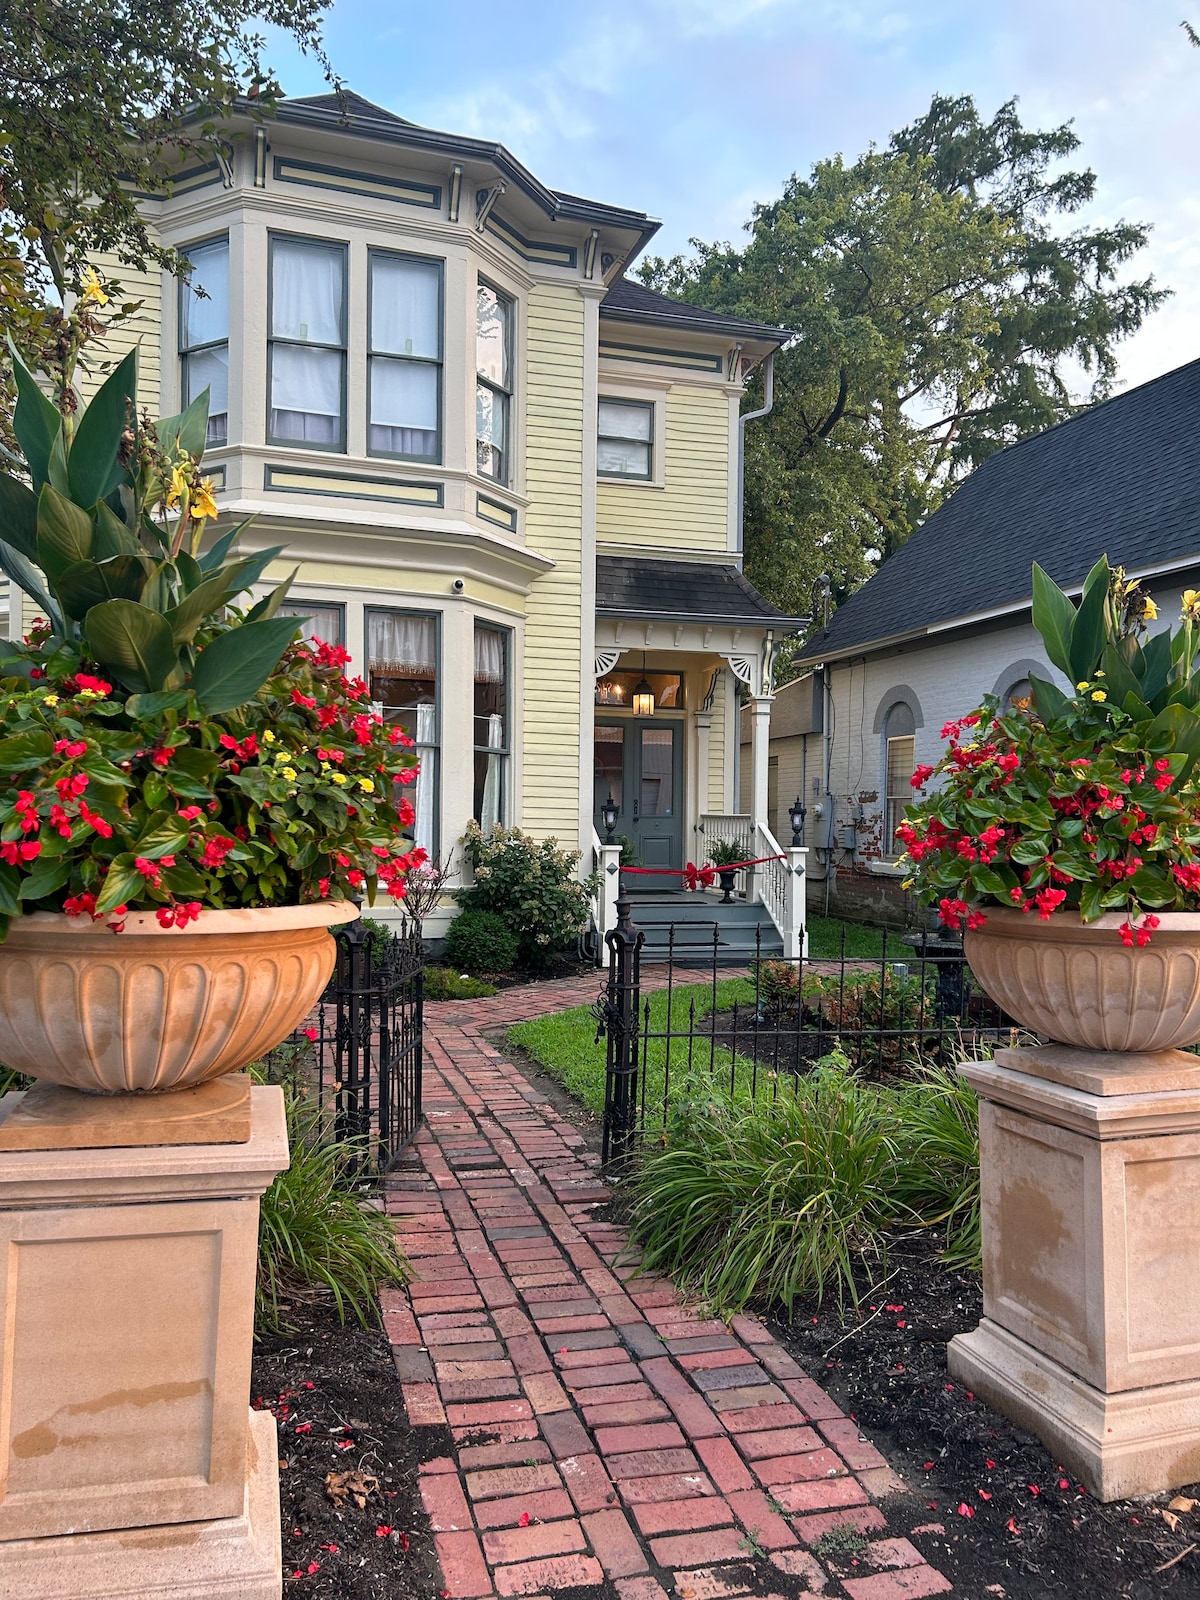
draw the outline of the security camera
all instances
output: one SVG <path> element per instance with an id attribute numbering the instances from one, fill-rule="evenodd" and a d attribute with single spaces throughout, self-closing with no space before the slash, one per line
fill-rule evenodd
<path id="1" fill-rule="evenodd" d="M 452 590 L 457 594 L 461 594 L 465 589 L 465 581 L 460 577 L 454 579 L 452 583 Z"/>

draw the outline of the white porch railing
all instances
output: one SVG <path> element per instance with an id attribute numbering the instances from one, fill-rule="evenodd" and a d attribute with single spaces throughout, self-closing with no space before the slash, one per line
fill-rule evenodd
<path id="1" fill-rule="evenodd" d="M 745 859 L 760 861 L 760 865 L 739 871 L 736 881 L 736 891 L 763 905 L 783 939 L 785 957 L 793 959 L 807 954 L 806 879 L 806 848 L 793 848 L 783 851 L 768 828 L 748 815 L 706 814 L 699 819 L 705 847 L 718 840 L 734 842 Z"/>
<path id="2" fill-rule="evenodd" d="M 598 874 L 598 885 L 592 900 L 592 919 L 597 933 L 601 965 L 609 964 L 610 954 L 604 941 L 606 934 L 617 922 L 616 903 L 619 894 L 621 845 L 604 845 L 593 828 L 592 841 L 592 870 Z"/>

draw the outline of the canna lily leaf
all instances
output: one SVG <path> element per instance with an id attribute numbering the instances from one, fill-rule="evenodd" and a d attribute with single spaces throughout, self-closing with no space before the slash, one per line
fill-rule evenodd
<path id="1" fill-rule="evenodd" d="M 298 626 L 295 618 L 276 617 L 247 623 L 215 638 L 197 657 L 190 684 L 206 714 L 216 714 L 234 709 L 254 696 L 274 670 L 288 645 L 295 637 Z"/>
<path id="2" fill-rule="evenodd" d="M 93 607 L 109 599 L 119 598 L 138 600 L 145 588 L 152 566 L 148 556 L 123 554 L 101 561 L 83 560 L 69 566 L 59 574 L 55 587 L 67 615 L 81 621 Z"/>
<path id="3" fill-rule="evenodd" d="M 155 422 L 155 429 L 161 447 L 165 450 L 183 450 L 197 462 L 203 454 L 207 440 L 207 431 L 210 397 L 210 390 L 206 388 L 182 413 Z"/>
<path id="4" fill-rule="evenodd" d="M 1071 666 L 1071 635 L 1076 613 L 1075 608 L 1067 596 L 1036 561 L 1032 569 L 1032 618 L 1035 629 L 1041 634 L 1050 661 L 1073 681 L 1077 681 Z"/>
<path id="5" fill-rule="evenodd" d="M 61 573 L 70 565 L 87 560 L 92 555 L 93 527 L 89 513 L 58 491 L 48 482 L 41 488 L 38 504 L 37 539 L 37 560 L 53 588 Z"/>
<path id="6" fill-rule="evenodd" d="M 71 497 L 81 506 L 89 507 L 106 498 L 126 475 L 118 463 L 121 440 L 136 392 L 136 348 L 128 353 L 101 387 L 81 415 L 71 446 L 67 464 Z"/>
<path id="7" fill-rule="evenodd" d="M 17 402 L 13 416 L 13 430 L 25 458 L 36 493 L 47 482 L 60 477 L 59 488 L 66 489 L 65 456 L 62 449 L 62 418 L 57 409 L 43 392 L 22 360 L 10 338 L 8 342 L 18 394 Z M 52 475 L 51 461 L 56 443 L 61 465 Z"/>
<path id="8" fill-rule="evenodd" d="M 1085 583 L 1083 597 L 1071 624 L 1070 641 L 1070 672 L 1073 683 L 1090 678 L 1099 664 L 1105 643 L 1107 618 L 1110 568 L 1106 557 L 1101 557 L 1090 573 Z"/>
<path id="9" fill-rule="evenodd" d="M 178 657 L 171 629 L 163 615 L 128 599 L 113 599 L 93 607 L 84 618 L 84 633 L 99 662 L 129 689 L 138 692 L 158 691 L 173 687 L 169 680 L 179 671 Z"/>
<path id="10" fill-rule="evenodd" d="M 37 496 L 24 484 L 10 475 L 0 473 L 0 538 L 30 560 L 36 560 Z"/>

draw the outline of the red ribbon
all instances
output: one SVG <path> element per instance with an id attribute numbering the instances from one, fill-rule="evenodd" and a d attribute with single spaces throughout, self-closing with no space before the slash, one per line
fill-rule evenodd
<path id="1" fill-rule="evenodd" d="M 719 873 L 737 871 L 745 868 L 780 860 L 786 860 L 786 855 L 781 854 L 723 865 L 719 868 L 709 865 L 698 867 L 689 860 L 684 869 L 662 869 L 628 866 L 621 869 L 625 873 L 644 875 L 674 875 L 683 878 L 682 887 L 688 891 L 711 888 L 716 881 Z"/>

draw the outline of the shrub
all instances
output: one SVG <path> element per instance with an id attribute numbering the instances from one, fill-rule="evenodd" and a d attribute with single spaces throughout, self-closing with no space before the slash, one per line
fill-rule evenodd
<path id="1" fill-rule="evenodd" d="M 424 999 L 435 1001 L 481 998 L 491 996 L 497 992 L 494 985 L 459 973 L 448 967 L 435 965 L 424 968 Z"/>
<path id="2" fill-rule="evenodd" d="M 500 972 L 512 970 L 518 958 L 518 940 L 505 919 L 495 912 L 484 909 L 466 909 L 450 925 L 446 940 L 446 955 L 451 964 L 469 971 Z"/>
<path id="3" fill-rule="evenodd" d="M 342 1322 L 349 1312 L 364 1326 L 374 1319 L 380 1285 L 407 1282 L 412 1275 L 395 1242 L 394 1222 L 365 1197 L 352 1174 L 362 1152 L 358 1143 L 325 1141 L 322 1112 L 314 1103 L 284 1089 L 292 1164 L 278 1175 L 263 1197 L 260 1214 L 256 1319 L 260 1328 L 275 1333 L 291 1331 L 286 1316 L 289 1301 L 330 1297 Z"/>
<path id="4" fill-rule="evenodd" d="M 536 840 L 516 829 L 494 828 L 486 835 L 472 822 L 463 837 L 463 855 L 473 868 L 475 883 L 455 894 L 460 905 L 471 911 L 488 911 L 500 916 L 516 936 L 520 963 L 531 970 L 543 969 L 557 953 L 569 947 L 587 927 L 596 881 L 594 876 L 581 883 L 575 874 L 581 855 L 561 849 L 555 839 Z"/>
<path id="5" fill-rule="evenodd" d="M 904 1091 L 899 1113 L 899 1141 L 903 1155 L 897 1172 L 896 1195 L 900 1204 L 926 1225 L 945 1227 L 944 1258 L 948 1264 L 981 1270 L 981 1245 L 978 1110 L 977 1095 L 953 1067 L 925 1065 L 917 1069 L 917 1082 Z"/>

